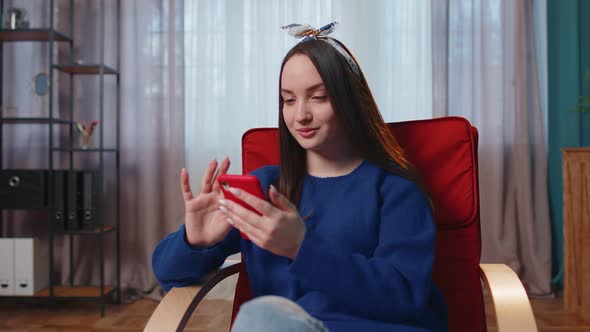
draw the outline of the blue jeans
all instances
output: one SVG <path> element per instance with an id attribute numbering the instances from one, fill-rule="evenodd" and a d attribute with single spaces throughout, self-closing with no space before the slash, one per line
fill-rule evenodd
<path id="1" fill-rule="evenodd" d="M 328 332 L 328 330 L 321 321 L 312 317 L 302 308 L 297 304 L 285 298 L 277 296 L 261 296 L 245 303 L 241 306 L 239 310 L 233 325 L 232 332 L 247 332 L 258 331 L 262 332 L 269 331 L 300 332 Z"/>

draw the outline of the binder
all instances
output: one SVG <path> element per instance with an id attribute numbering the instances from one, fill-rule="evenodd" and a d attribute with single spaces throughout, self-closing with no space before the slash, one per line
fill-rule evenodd
<path id="1" fill-rule="evenodd" d="M 66 206 L 67 212 L 66 229 L 69 231 L 77 231 L 80 229 L 79 214 L 78 210 L 80 205 L 79 202 L 79 172 L 72 171 L 67 173 L 67 197 Z"/>
<path id="2" fill-rule="evenodd" d="M 87 230 L 93 230 L 97 226 L 96 219 L 96 175 L 92 172 L 82 172 L 81 188 L 82 196 L 81 194 L 82 204 L 81 218 L 82 220 L 82 229 Z"/>
<path id="3" fill-rule="evenodd" d="M 13 209 L 32 209 L 47 208 L 50 203 L 48 200 L 47 183 L 48 179 L 46 170 L 0 169 L 0 208 Z"/>
<path id="4" fill-rule="evenodd" d="M 14 265 L 15 295 L 20 295 L 31 296 L 49 286 L 49 267 L 47 254 L 47 250 L 43 251 L 41 247 L 39 239 L 29 238 L 14 238 Z"/>
<path id="5" fill-rule="evenodd" d="M 0 295 L 4 296 L 9 295 L 15 295 L 14 282 L 14 242 L 12 238 L 0 238 Z"/>
<path id="6" fill-rule="evenodd" d="M 54 224 L 56 232 L 61 232 L 65 231 L 66 227 L 66 198 L 66 171 L 54 171 L 54 188 L 53 192 L 54 206 Z"/>

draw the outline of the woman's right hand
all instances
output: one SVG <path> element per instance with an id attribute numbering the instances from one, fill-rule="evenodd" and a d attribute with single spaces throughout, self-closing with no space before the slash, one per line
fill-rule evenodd
<path id="1" fill-rule="evenodd" d="M 217 179 L 218 176 L 226 173 L 230 165 L 230 160 L 226 157 L 221 163 L 218 170 L 218 163 L 215 159 L 210 162 L 201 182 L 201 188 L 199 194 L 195 197 L 191 190 L 188 172 L 183 168 L 181 172 L 180 180 L 183 196 L 185 208 L 185 220 L 186 236 L 189 243 L 194 246 L 203 247 L 209 247 L 214 245 L 223 240 L 232 228 L 232 226 L 226 222 L 226 217 L 219 210 L 219 205 L 218 200 L 223 198 Z"/>

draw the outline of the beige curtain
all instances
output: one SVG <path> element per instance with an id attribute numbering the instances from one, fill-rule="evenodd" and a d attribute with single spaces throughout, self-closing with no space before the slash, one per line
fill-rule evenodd
<path id="1" fill-rule="evenodd" d="M 143 295 L 160 296 L 151 268 L 151 254 L 159 239 L 182 223 L 183 215 L 182 199 L 178 189 L 179 170 L 184 166 L 184 101 L 183 20 L 183 0 L 123 0 L 121 4 L 121 165 L 121 284 L 124 300 Z M 4 46 L 4 68 L 13 68 L 2 72 L 4 82 L 14 82 L 3 86 L 5 99 L 13 106 L 18 108 L 18 116 L 48 116 L 48 98 L 32 98 L 29 88 L 30 79 L 39 71 L 47 71 L 49 46 L 42 43 L 8 44 Z M 42 126 L 5 126 L 4 141 L 4 168 L 47 168 L 47 130 Z M 99 59 L 99 1 L 86 1 L 76 0 L 75 5 L 75 39 L 74 60 L 80 63 L 96 63 Z M 74 283 L 78 285 L 98 285 L 100 280 L 99 257 L 99 237 L 73 236 L 74 262 Z M 18 237 L 38 236 L 47 245 L 48 231 L 46 214 L 39 212 L 4 212 L 3 235 Z M 97 119 L 98 115 L 98 77 L 76 76 L 74 80 L 74 116 L 76 121 Z M 105 63 L 116 68 L 116 0 L 105 0 Z M 104 138 L 106 147 L 113 147 L 115 143 L 115 100 L 116 82 L 113 76 L 105 79 L 105 105 Z M 54 245 L 55 279 L 58 284 L 68 284 L 70 279 L 70 237 L 57 236 Z M 115 208 L 115 160 L 112 154 L 105 153 L 105 224 L 114 224 Z M 14 6 L 25 7 L 33 27 L 49 27 L 48 3 L 5 1 L 5 9 Z M 69 77 L 60 73 L 54 80 L 54 110 L 64 117 L 68 115 Z M 108 286 L 116 283 L 115 234 L 107 234 L 105 238 L 105 281 Z M 69 1 L 57 1 L 56 9 L 51 12 L 60 30 L 69 33 Z M 98 167 L 98 155 L 90 153 L 78 153 L 74 161 L 75 167 Z M 61 62 L 69 62 L 69 47 L 61 45 L 54 55 Z M 54 154 L 54 167 L 68 168 L 67 155 Z M 65 125 L 56 136 L 63 142 L 67 132 Z"/>
<path id="2" fill-rule="evenodd" d="M 433 0 L 433 106 L 435 116 L 456 115 L 467 117 L 478 129 L 480 134 L 479 155 L 479 175 L 483 250 L 482 262 L 506 263 L 517 272 L 531 295 L 550 295 L 551 247 L 546 179 L 547 175 L 547 154 L 541 102 L 536 49 L 533 0 L 502 1 L 498 0 Z"/>

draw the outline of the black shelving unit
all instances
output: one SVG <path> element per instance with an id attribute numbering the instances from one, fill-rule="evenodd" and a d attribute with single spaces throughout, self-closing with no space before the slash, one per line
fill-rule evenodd
<path id="1" fill-rule="evenodd" d="M 49 129 L 48 146 L 48 190 L 49 206 L 48 211 L 49 235 L 49 287 L 38 292 L 32 296 L 0 296 L 0 298 L 13 299 L 85 300 L 99 300 L 101 316 L 104 316 L 105 304 L 108 297 L 115 295 L 117 303 L 120 303 L 120 134 L 120 24 L 120 0 L 117 0 L 116 11 L 116 30 L 117 46 L 116 69 L 105 65 L 105 7 L 104 0 L 100 0 L 99 31 L 100 52 L 98 64 L 76 64 L 73 59 L 74 41 L 74 1 L 70 0 L 70 30 L 68 35 L 56 30 L 53 12 L 55 5 L 54 0 L 49 0 L 50 16 L 50 27 L 46 29 L 0 29 L 0 105 L 2 105 L 3 97 L 2 88 L 3 46 L 5 42 L 44 42 L 49 44 L 49 117 L 4 117 L 0 113 L 0 170 L 4 168 L 3 152 L 5 143 L 3 137 L 5 125 L 26 125 L 35 124 L 47 125 Z M 58 232 L 54 226 L 55 203 L 53 173 L 57 171 L 54 167 L 53 157 L 56 152 L 69 157 L 69 172 L 74 171 L 74 155 L 78 153 L 98 154 L 98 168 L 93 170 L 97 175 L 97 190 L 98 196 L 96 210 L 97 227 L 89 230 L 64 231 Z M 75 75 L 95 75 L 99 81 L 99 143 L 97 148 L 82 149 L 74 147 L 74 128 L 76 121 L 73 103 L 73 81 Z M 73 245 L 76 238 L 94 236 L 99 237 L 100 286 L 74 286 L 74 254 Z M 107 111 L 116 112 L 116 147 L 104 147 L 104 99 L 105 79 L 107 75 L 116 77 L 116 109 Z M 105 169 L 104 153 L 115 155 L 116 210 L 115 225 L 106 225 L 103 204 L 105 197 L 103 188 Z M 53 277 L 53 255 L 54 239 L 59 236 L 69 237 L 70 285 L 57 285 Z M 55 118 L 53 106 L 54 71 L 60 71 L 68 74 L 70 83 L 69 98 L 69 119 Z M 105 285 L 105 241 L 111 240 L 113 235 L 115 243 L 116 285 Z M 55 63 L 54 50 L 56 43 L 69 43 L 70 63 L 61 64 Z M 55 146 L 53 140 L 54 126 L 68 126 L 68 146 Z M 0 237 L 2 237 L 4 218 L 3 212 L 0 208 Z M 0 13 L 4 13 L 4 1 L 0 0 Z"/>
<path id="2" fill-rule="evenodd" d="M 52 119 L 48 118 L 39 118 L 31 117 L 15 118 L 8 117 L 4 118 L 0 118 L 3 124 L 49 124 L 52 122 L 55 124 L 61 124 L 72 125 L 75 123 L 71 120 L 67 120 L 55 118 Z M 0 96 L 0 102 L 2 99 Z M 0 81 L 1 83 L 1 78 Z"/>

